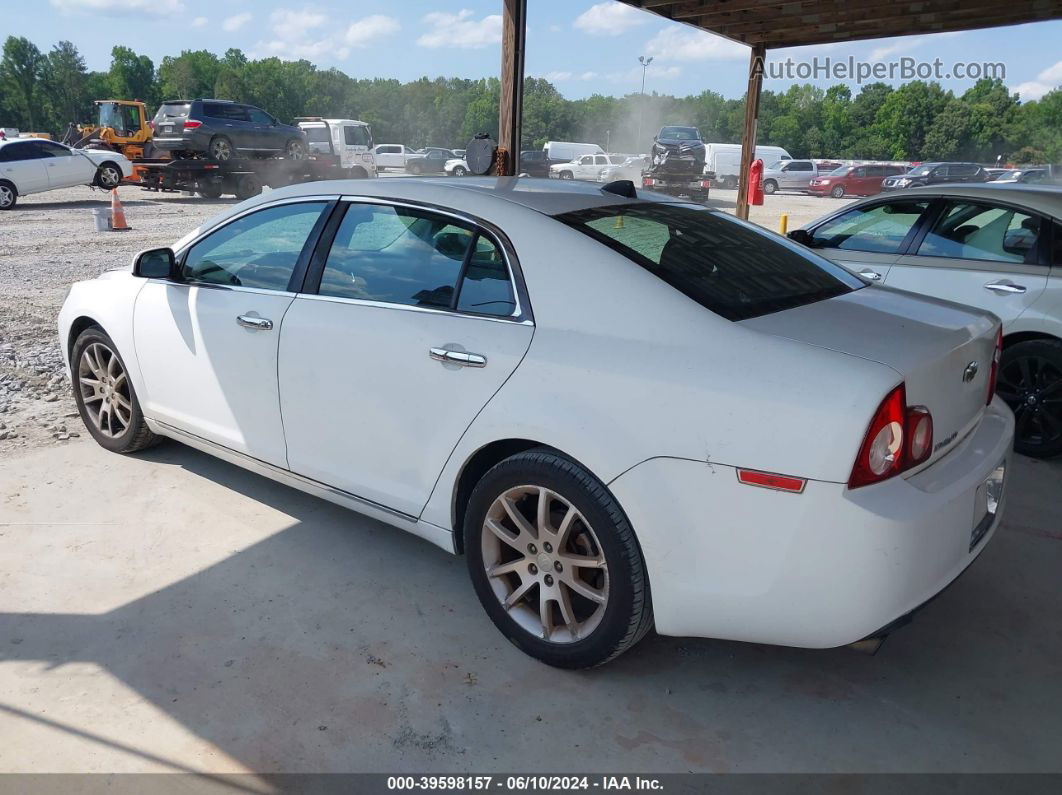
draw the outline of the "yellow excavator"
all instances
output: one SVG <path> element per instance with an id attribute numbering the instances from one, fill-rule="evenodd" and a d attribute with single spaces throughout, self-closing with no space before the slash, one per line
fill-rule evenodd
<path id="1" fill-rule="evenodd" d="M 133 162 L 149 157 L 153 132 L 147 116 L 145 104 L 138 100 L 99 100 L 94 103 L 97 108 L 96 124 L 85 125 L 70 123 L 63 141 L 78 148 L 107 148 L 121 153 Z"/>

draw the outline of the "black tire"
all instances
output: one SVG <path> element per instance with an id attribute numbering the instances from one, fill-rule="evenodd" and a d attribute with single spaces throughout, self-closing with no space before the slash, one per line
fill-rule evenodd
<path id="1" fill-rule="evenodd" d="M 574 180 L 574 175 L 572 172 L 565 170 L 566 171 L 561 171 L 559 175 L 560 179 L 570 180 Z"/>
<path id="2" fill-rule="evenodd" d="M 133 385 L 127 376 L 111 388 L 110 394 L 123 397 L 129 405 L 127 420 L 95 421 L 91 410 L 86 404 L 86 399 L 94 404 L 101 399 L 90 399 L 98 390 L 82 382 L 82 370 L 91 375 L 89 362 L 85 361 L 86 352 L 91 348 L 90 358 L 101 349 L 108 351 L 116 358 L 122 374 L 128 373 L 124 362 L 113 341 L 101 328 L 94 326 L 83 331 L 77 338 L 72 346 L 70 362 L 73 384 L 73 395 L 79 413 L 86 428 L 99 445 L 112 452 L 121 453 L 135 452 L 157 444 L 162 439 L 150 431 L 144 419 Z M 110 435 L 101 427 L 106 423 L 112 431 L 120 431 Z"/>
<path id="3" fill-rule="evenodd" d="M 216 199 L 222 197 L 222 185 L 215 183 L 209 183 L 198 187 L 197 191 L 201 197 L 209 199 Z"/>
<path id="4" fill-rule="evenodd" d="M 258 177 L 252 174 L 244 174 L 238 178 L 234 192 L 236 197 L 242 201 L 258 195 L 262 192 L 262 184 Z"/>
<path id="5" fill-rule="evenodd" d="M 465 515 L 464 534 L 466 561 L 476 594 L 496 627 L 519 649 L 545 663 L 560 668 L 578 669 L 604 664 L 636 644 L 653 626 L 649 584 L 641 551 L 627 517 L 604 485 L 578 464 L 550 449 L 538 448 L 507 458 L 490 469 L 474 487 Z M 593 627 L 585 637 L 561 642 L 550 642 L 522 627 L 504 607 L 484 567 L 483 534 L 493 537 L 483 524 L 496 499 L 509 490 L 527 486 L 544 487 L 578 510 L 592 529 L 593 542 L 600 548 L 591 554 L 603 556 L 608 577 L 607 599 Z M 522 598 L 512 607 L 538 611 Z M 542 583 L 527 590 L 528 597 L 534 594 L 536 606 Z M 504 574 L 499 577 L 517 577 L 524 582 L 522 573 Z M 529 571 L 528 576 L 540 576 L 539 570 Z M 605 571 L 592 576 L 605 577 Z M 575 539 L 575 529 L 568 536 Z M 558 550 L 559 555 L 571 550 Z"/>
<path id="6" fill-rule="evenodd" d="M 306 158 L 307 152 L 305 144 L 301 141 L 297 139 L 291 139 L 285 144 L 284 153 L 289 159 L 300 160 Z"/>
<path id="7" fill-rule="evenodd" d="M 6 180 L 0 180 L 0 211 L 9 210 L 13 209 L 17 203 L 18 195 L 18 191 L 14 184 Z"/>
<path id="8" fill-rule="evenodd" d="M 415 162 L 407 165 L 407 169 L 408 173 L 415 175 L 419 175 L 423 174 L 423 167 L 420 163 Z"/>
<path id="9" fill-rule="evenodd" d="M 845 189 L 844 186 L 839 185 L 832 188 L 830 192 L 831 197 L 839 199 L 843 197 L 845 193 Z"/>
<path id="10" fill-rule="evenodd" d="M 457 177 L 465 177 L 468 173 L 467 169 L 461 166 L 456 166 L 453 170 L 453 175 Z"/>
<path id="11" fill-rule="evenodd" d="M 998 374 L 997 392 L 1015 413 L 1015 449 L 1018 453 L 1037 458 L 1049 458 L 1062 454 L 1062 341 L 1053 339 L 1041 339 L 1015 343 L 1004 349 Z"/>
<path id="12" fill-rule="evenodd" d="M 235 149 L 230 139 L 225 136 L 214 136 L 211 140 L 208 146 L 208 153 L 209 157 L 220 162 L 225 162 L 234 158 L 236 153 Z"/>
<path id="13" fill-rule="evenodd" d="M 116 164 L 109 162 L 104 162 L 98 169 L 96 174 L 95 183 L 98 187 L 106 190 L 110 190 L 119 186 L 123 178 L 121 170 Z"/>
<path id="14" fill-rule="evenodd" d="M 773 180 L 766 180 L 763 184 L 763 192 L 767 195 L 771 195 L 775 193 L 778 189 L 777 183 Z"/>
<path id="15" fill-rule="evenodd" d="M 368 172 L 363 168 L 359 166 L 351 167 L 347 172 L 347 178 L 352 179 L 364 179 L 368 178 Z"/>

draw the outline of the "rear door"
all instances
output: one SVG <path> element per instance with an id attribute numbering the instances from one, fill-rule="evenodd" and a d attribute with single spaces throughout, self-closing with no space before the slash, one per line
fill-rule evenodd
<path id="1" fill-rule="evenodd" d="M 279 357 L 280 402 L 292 471 L 405 514 L 418 517 L 444 464 L 468 425 L 515 369 L 530 344 L 533 328 L 516 290 L 508 260 L 500 242 L 464 218 L 388 203 L 349 202 L 340 224 L 329 223 L 304 293 L 296 297 L 285 317 Z"/>
<path id="2" fill-rule="evenodd" d="M 260 152 L 278 152 L 282 150 L 287 139 L 286 134 L 278 131 L 277 120 L 263 110 L 247 105 L 244 109 L 248 115 L 251 135 L 255 148 Z"/>
<path id="3" fill-rule="evenodd" d="M 782 182 L 781 187 L 789 189 L 806 190 L 814 173 L 814 165 L 809 161 L 794 161 L 783 167 Z"/>
<path id="4" fill-rule="evenodd" d="M 21 195 L 47 190 L 49 186 L 47 170 L 44 158 L 33 140 L 10 142 L 0 148 L 0 175 L 14 184 Z"/>
<path id="5" fill-rule="evenodd" d="M 888 286 L 926 294 L 990 311 L 1002 319 L 1005 327 L 1016 319 L 1044 293 L 1050 268 L 1045 250 L 1049 224 L 1037 215 L 1011 206 L 983 200 L 949 199 L 936 203 L 932 222 L 912 247 L 912 253 L 900 256 L 888 273 L 885 281 Z"/>
<path id="6" fill-rule="evenodd" d="M 884 281 L 891 267 L 914 237 L 920 221 L 930 207 L 930 200 L 897 199 L 897 200 L 864 204 L 845 211 L 810 230 L 813 246 L 820 253 L 872 282 L 880 283 Z"/>
<path id="7" fill-rule="evenodd" d="M 211 126 L 216 132 L 229 138 L 235 148 L 244 152 L 254 151 L 256 147 L 255 138 L 248 113 L 242 107 L 232 103 L 206 102 L 204 106 L 204 114 L 211 119 Z"/>

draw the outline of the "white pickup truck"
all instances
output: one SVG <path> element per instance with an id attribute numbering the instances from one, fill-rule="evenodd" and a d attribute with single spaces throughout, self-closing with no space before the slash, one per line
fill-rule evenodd
<path id="1" fill-rule="evenodd" d="M 578 157 L 567 163 L 560 163 L 550 166 L 549 173 L 550 178 L 587 180 L 592 181 L 598 180 L 601 170 L 609 166 L 621 164 L 627 159 L 627 155 L 609 155 L 602 153 L 600 154 L 589 154 Z"/>
<path id="2" fill-rule="evenodd" d="M 400 144 L 380 144 L 375 146 L 373 152 L 377 169 L 381 171 L 388 169 L 405 170 L 407 161 L 411 157 L 419 154 L 415 150 Z"/>

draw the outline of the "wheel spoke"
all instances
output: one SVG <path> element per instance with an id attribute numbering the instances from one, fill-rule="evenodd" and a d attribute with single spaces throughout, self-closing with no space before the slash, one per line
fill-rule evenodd
<path id="1" fill-rule="evenodd" d="M 484 524 L 490 531 L 502 541 L 513 548 L 521 552 L 525 552 L 524 545 L 520 543 L 519 535 L 514 536 L 496 520 L 488 518 Z"/>
<path id="2" fill-rule="evenodd" d="M 83 376 L 79 376 L 79 382 L 83 385 L 91 387 L 95 389 L 103 386 L 100 380 L 87 378 Z"/>
<path id="3" fill-rule="evenodd" d="M 565 571 L 562 576 L 562 583 L 579 595 L 598 604 L 604 604 L 605 600 L 605 594 L 601 591 L 591 586 L 569 571 Z"/>
<path id="4" fill-rule="evenodd" d="M 1017 360 L 1021 374 L 1022 384 L 1026 389 L 1032 389 L 1035 385 L 1028 358 L 1027 357 L 1023 357 Z"/>
<path id="5" fill-rule="evenodd" d="M 1049 383 L 1041 390 L 1040 395 L 1042 399 L 1057 393 L 1062 394 L 1062 376 Z"/>
<path id="6" fill-rule="evenodd" d="M 572 641 L 578 639 L 579 633 L 579 629 L 575 614 L 571 604 L 570 593 L 567 588 L 562 587 L 558 589 L 559 595 L 556 601 L 558 605 L 563 622 L 567 627 L 572 637 Z"/>
<path id="7" fill-rule="evenodd" d="M 531 539 L 537 539 L 537 534 L 534 528 L 520 512 L 516 505 L 510 497 L 506 496 L 502 500 L 503 507 L 511 520 L 517 528 L 520 534 L 528 537 Z"/>
<path id="8" fill-rule="evenodd" d="M 549 509 L 552 497 L 551 492 L 544 488 L 539 488 L 538 495 L 536 518 L 536 523 L 538 538 L 546 533 L 551 534 L 554 532 L 549 523 Z"/>
<path id="9" fill-rule="evenodd" d="M 111 352 L 108 360 L 106 368 L 106 372 L 108 376 L 114 376 L 114 371 L 117 365 L 117 356 Z"/>
<path id="10" fill-rule="evenodd" d="M 578 568 L 601 569 L 605 568 L 605 562 L 602 556 L 591 556 L 569 555 L 558 555 L 558 560 L 563 564 L 565 568 Z"/>
<path id="11" fill-rule="evenodd" d="M 130 401 L 120 394 L 116 393 L 115 395 L 115 399 L 119 407 L 127 412 L 131 413 L 132 409 Z"/>
<path id="12" fill-rule="evenodd" d="M 120 388 L 126 381 L 126 374 L 124 371 L 120 371 L 118 375 L 115 378 L 113 386 L 116 390 Z"/>
<path id="13" fill-rule="evenodd" d="M 556 543 L 558 551 L 563 549 L 574 521 L 579 515 L 574 506 L 569 505 L 566 513 L 557 531 L 557 539 Z"/>
<path id="14" fill-rule="evenodd" d="M 525 568 L 528 564 L 525 559 L 519 559 L 505 563 L 497 564 L 488 570 L 488 576 L 493 577 L 497 577 L 516 572 Z"/>
<path id="15" fill-rule="evenodd" d="M 100 394 L 94 394 L 89 396 L 83 397 L 83 402 L 87 404 L 103 400 L 103 396 Z"/>
<path id="16" fill-rule="evenodd" d="M 505 600 L 504 604 L 505 610 L 510 610 L 522 599 L 523 599 L 530 589 L 538 584 L 536 580 L 529 579 L 522 581 L 520 586 L 515 589 Z"/>
<path id="17" fill-rule="evenodd" d="M 552 599 L 548 599 L 543 595 L 540 599 L 539 611 L 542 628 L 542 636 L 544 640 L 549 640 L 553 632 Z"/>

